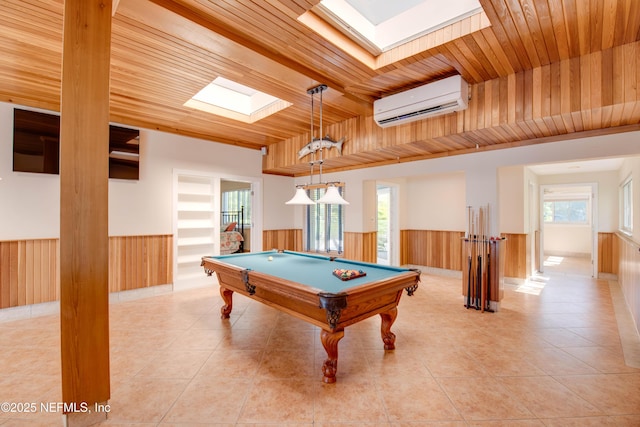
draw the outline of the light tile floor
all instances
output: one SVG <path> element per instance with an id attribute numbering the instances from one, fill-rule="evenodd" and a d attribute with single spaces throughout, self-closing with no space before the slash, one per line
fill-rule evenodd
<path id="1" fill-rule="evenodd" d="M 590 255 L 578 256 L 569 256 L 550 254 L 545 254 L 543 262 L 543 267 L 545 274 L 577 275 L 591 277 L 593 273 L 592 270 L 591 259 Z"/>
<path id="2" fill-rule="evenodd" d="M 483 313 L 463 308 L 460 279 L 425 274 L 414 297 L 403 296 L 393 331 L 397 334 L 396 350 L 384 352 L 379 334 L 379 316 L 349 327 L 339 345 L 338 383 L 330 385 L 321 383 L 321 365 L 325 356 L 317 328 L 241 296 L 235 296 L 232 318 L 225 322 L 218 317 L 221 300 L 214 286 L 111 305 L 111 398 L 107 426 L 334 426 L 408 427 L 431 426 L 640 426 L 640 370 L 625 364 L 608 281 L 553 273 L 540 277 L 530 286 L 507 286 L 499 313 Z M 39 403 L 60 402 L 59 317 L 55 315 L 0 324 L 0 402 L 37 403 L 36 413 L 0 413 L 0 426 L 60 426 L 61 413 L 40 411 Z"/>

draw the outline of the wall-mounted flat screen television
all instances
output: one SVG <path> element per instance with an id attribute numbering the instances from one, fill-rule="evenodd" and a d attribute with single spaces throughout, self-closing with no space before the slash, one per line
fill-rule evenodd
<path id="1" fill-rule="evenodd" d="M 13 171 L 52 174 L 59 174 L 60 140 L 60 117 L 56 115 L 14 108 Z M 109 130 L 109 178 L 139 180 L 139 130 L 110 125 Z"/>

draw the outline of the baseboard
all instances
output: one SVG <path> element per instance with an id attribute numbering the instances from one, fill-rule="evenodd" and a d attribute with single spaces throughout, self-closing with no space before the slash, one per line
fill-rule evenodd
<path id="1" fill-rule="evenodd" d="M 590 258 L 592 254 L 588 253 L 579 252 L 561 251 L 544 251 L 544 256 L 550 256 L 567 257 L 586 258 Z"/>
<path id="2" fill-rule="evenodd" d="M 58 314 L 60 310 L 59 301 L 50 302 L 0 309 L 0 323 L 8 322 L 44 316 Z"/>
<path id="3" fill-rule="evenodd" d="M 170 293 L 173 291 L 173 284 L 166 284 L 164 285 L 158 285 L 150 287 L 123 291 L 111 293 L 109 296 L 109 302 L 112 304 L 129 301 Z"/>
<path id="4" fill-rule="evenodd" d="M 0 323 L 4 323 L 14 321 L 59 314 L 60 312 L 60 305 L 59 301 L 42 303 L 0 309 Z M 109 296 L 109 303 L 113 304 L 170 293 L 173 291 L 173 284 L 166 284 L 149 287 L 110 293 Z"/>
<path id="5" fill-rule="evenodd" d="M 176 280 L 173 286 L 173 290 L 176 291 L 186 290 L 204 287 L 210 286 L 213 284 L 217 285 L 218 283 L 216 275 L 207 276 L 203 274 L 202 277 L 195 278 L 191 278 L 184 280 Z"/>

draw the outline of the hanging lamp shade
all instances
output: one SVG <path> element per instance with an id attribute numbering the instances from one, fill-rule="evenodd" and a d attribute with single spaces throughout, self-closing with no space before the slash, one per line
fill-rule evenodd
<path id="1" fill-rule="evenodd" d="M 312 205 L 317 203 L 324 204 L 329 204 L 348 205 L 349 203 L 341 197 L 335 183 L 322 183 L 323 153 L 323 139 L 321 135 L 319 139 L 314 136 L 314 95 L 318 93 L 320 97 L 319 118 L 319 134 L 323 135 L 322 92 L 327 89 L 327 85 L 322 84 L 315 87 L 308 89 L 307 93 L 311 95 L 311 113 L 310 130 L 311 142 L 306 147 L 311 147 L 311 151 L 303 155 L 309 154 L 313 154 L 313 159 L 310 163 L 310 172 L 311 184 L 313 184 L 314 165 L 319 165 L 319 183 L 321 187 L 326 187 L 326 193 L 316 202 L 310 199 L 302 186 L 297 186 L 296 192 L 292 199 L 285 203 L 288 205 Z M 317 150 L 319 159 L 314 158 Z M 319 145 L 316 148 L 315 144 Z"/>
<path id="2" fill-rule="evenodd" d="M 309 198 L 306 192 L 303 187 L 298 187 L 294 196 L 290 200 L 285 203 L 288 205 L 312 205 L 317 203 Z"/>
<path id="3" fill-rule="evenodd" d="M 347 205 L 350 203 L 345 200 L 340 195 L 337 187 L 333 185 L 329 185 L 325 193 L 318 201 L 318 203 L 323 204 L 332 204 Z"/>

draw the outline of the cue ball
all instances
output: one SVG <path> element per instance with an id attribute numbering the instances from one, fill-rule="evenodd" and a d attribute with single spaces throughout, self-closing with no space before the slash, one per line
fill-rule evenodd
<path id="1" fill-rule="evenodd" d="M 271 257 L 270 255 L 268 258 L 268 261 L 272 261 L 273 259 L 272 255 Z"/>

